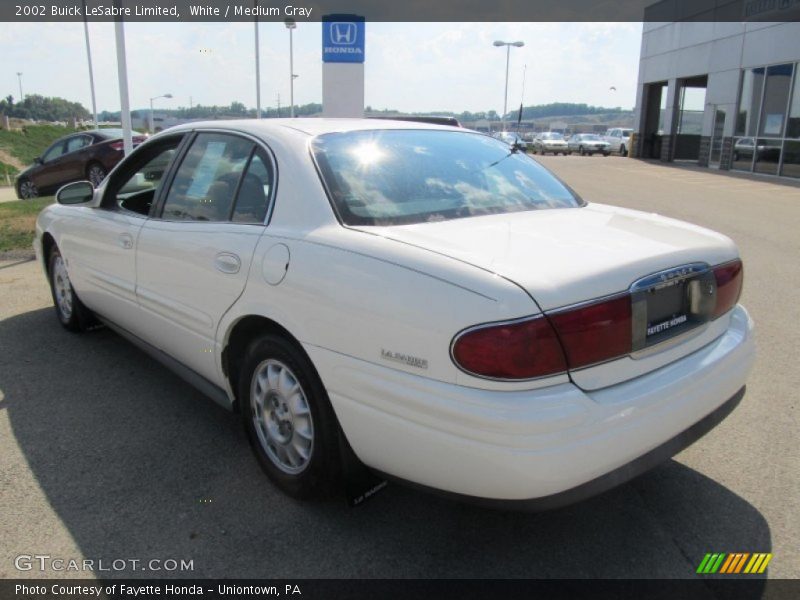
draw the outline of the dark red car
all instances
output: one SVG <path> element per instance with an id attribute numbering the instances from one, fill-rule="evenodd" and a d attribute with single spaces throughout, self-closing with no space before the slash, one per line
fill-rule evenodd
<path id="1" fill-rule="evenodd" d="M 123 158 L 123 129 L 100 129 L 72 134 L 58 139 L 29 167 L 17 176 L 16 189 L 18 198 L 23 199 L 52 194 L 63 185 L 75 181 L 88 180 L 96 187 L 113 167 Z M 134 134 L 133 141 L 134 146 L 144 141 L 146 136 Z"/>

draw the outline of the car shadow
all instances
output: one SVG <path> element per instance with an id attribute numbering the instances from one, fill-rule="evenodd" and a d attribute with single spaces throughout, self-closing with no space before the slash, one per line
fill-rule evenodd
<path id="1" fill-rule="evenodd" d="M 71 335 L 58 325 L 51 309 L 42 309 L 0 321 L 0 346 L 14 351 L 0 355 L 0 411 L 7 411 L 13 440 L 27 463 L 30 475 L 50 504 L 41 511 L 54 511 L 84 556 L 112 561 L 119 558 L 192 560 L 194 570 L 152 573 L 126 569 L 104 575 L 135 576 L 269 577 L 550 578 L 696 578 L 695 569 L 707 552 L 770 552 L 771 533 L 765 518 L 747 501 L 706 476 L 673 460 L 628 484 L 576 505 L 544 513 L 517 513 L 477 508 L 393 484 L 358 508 L 348 508 L 343 498 L 317 502 L 294 502 L 276 491 L 260 470 L 250 452 L 237 415 L 226 412 L 111 331 L 103 328 L 83 335 Z M 25 538 L 5 540 L 8 550 L 49 553 L 50 548 L 29 548 Z"/>

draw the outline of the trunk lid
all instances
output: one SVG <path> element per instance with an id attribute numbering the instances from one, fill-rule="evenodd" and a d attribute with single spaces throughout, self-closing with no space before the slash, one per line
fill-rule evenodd
<path id="1" fill-rule="evenodd" d="M 417 246 L 473 265 L 509 279 L 524 288 L 545 311 L 625 291 L 635 280 L 652 273 L 691 262 L 722 263 L 737 257 L 737 251 L 731 240 L 725 236 L 704 228 L 654 214 L 597 204 L 590 204 L 584 207 L 533 211 L 391 227 L 368 227 L 363 230 L 400 242 Z"/>
<path id="2" fill-rule="evenodd" d="M 597 204 L 590 204 L 581 208 L 553 209 L 411 225 L 363 229 L 391 240 L 416 246 L 479 267 L 508 279 L 521 286 L 545 312 L 627 291 L 632 283 L 648 275 L 691 263 L 703 262 L 713 266 L 735 259 L 738 253 L 732 241 L 725 236 L 704 228 L 653 214 Z M 583 389 L 598 389 L 636 377 L 672 362 L 712 341 L 724 331 L 729 316 L 696 327 L 677 344 L 667 342 L 644 351 L 604 363 L 571 371 L 572 380 Z"/>

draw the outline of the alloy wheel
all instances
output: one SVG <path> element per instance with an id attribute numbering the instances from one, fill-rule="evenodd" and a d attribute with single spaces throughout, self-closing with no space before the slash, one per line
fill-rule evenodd
<path id="1" fill-rule="evenodd" d="M 68 276 L 63 258 L 59 255 L 55 260 L 53 270 L 53 284 L 57 306 L 60 314 L 65 322 L 69 321 L 72 315 L 73 309 L 73 295 L 70 281 Z"/>
<path id="2" fill-rule="evenodd" d="M 311 460 L 314 448 L 314 424 L 306 394 L 297 377 L 287 365 L 275 359 L 268 359 L 259 364 L 255 371 L 251 382 L 250 397 L 254 427 L 260 444 L 272 463 L 282 471 L 291 475 L 297 475 L 307 468 Z"/>
<path id="3" fill-rule="evenodd" d="M 101 182 L 105 179 L 106 173 L 102 166 L 97 164 L 92 164 L 89 168 L 87 173 L 89 181 L 92 183 L 95 188 L 99 186 Z"/>
<path id="4" fill-rule="evenodd" d="M 28 180 L 24 180 L 26 181 L 21 182 L 19 186 L 20 196 L 24 199 L 30 199 L 38 197 L 39 193 L 37 188 L 35 184 Z"/>

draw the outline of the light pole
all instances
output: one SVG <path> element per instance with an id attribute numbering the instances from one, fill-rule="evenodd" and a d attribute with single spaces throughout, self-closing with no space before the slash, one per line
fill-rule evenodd
<path id="1" fill-rule="evenodd" d="M 22 77 L 23 73 L 21 72 L 17 72 L 18 79 L 19 83 L 20 97 L 20 101 L 21 103 L 24 99 L 22 88 Z"/>
<path id="2" fill-rule="evenodd" d="M 293 31 L 296 27 L 296 22 L 292 19 L 285 19 L 285 27 L 289 30 L 290 54 L 290 117 L 294 119 L 294 79 L 298 76 L 294 74 L 293 65 Z"/>
<path id="3" fill-rule="evenodd" d="M 260 70 L 260 54 L 259 31 L 259 22 L 256 17 L 254 25 L 255 29 L 255 54 L 256 88 L 256 118 L 261 120 L 261 93 Z"/>
<path id="4" fill-rule="evenodd" d="M 169 93 L 166 94 L 150 98 L 150 104 L 149 125 L 149 129 L 150 133 L 154 133 L 154 115 L 153 113 L 154 109 L 153 104 L 154 100 L 162 98 L 166 98 L 171 99 L 173 96 Z"/>
<path id="5" fill-rule="evenodd" d="M 494 46 L 499 47 L 505 46 L 507 50 L 506 72 L 505 81 L 504 106 L 501 118 L 502 128 L 505 132 L 505 117 L 507 110 L 508 82 L 509 72 L 510 50 L 511 46 L 520 47 L 524 46 L 524 41 L 506 42 L 498 40 L 493 43 Z"/>
<path id="6" fill-rule="evenodd" d="M 94 121 L 94 128 L 99 129 L 96 104 L 96 100 L 91 50 L 89 35 L 88 24 L 86 17 L 86 2 L 84 0 L 83 4 L 84 22 L 84 28 L 86 48 L 89 73 L 89 80 L 90 84 L 92 105 Z"/>

